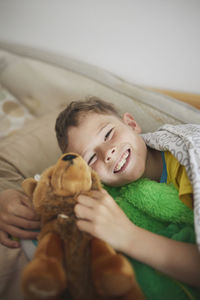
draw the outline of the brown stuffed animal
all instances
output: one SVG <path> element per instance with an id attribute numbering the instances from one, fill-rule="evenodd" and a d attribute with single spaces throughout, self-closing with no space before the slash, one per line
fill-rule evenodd
<path id="1" fill-rule="evenodd" d="M 101 240 L 92 237 L 88 234 L 80 231 L 77 226 L 74 211 L 77 196 L 81 193 L 89 195 L 91 190 L 101 190 L 101 185 L 98 177 L 80 156 L 74 153 L 69 153 L 61 156 L 57 163 L 43 172 L 38 182 L 32 178 L 26 179 L 22 185 L 25 192 L 32 200 L 36 211 L 41 217 L 41 231 L 39 235 L 38 244 L 34 257 L 30 263 L 26 266 L 22 274 L 22 286 L 25 296 L 28 300 L 37 299 L 67 299 L 88 300 L 109 299 L 134 300 L 145 299 L 135 279 L 132 267 L 124 256 L 116 253 L 113 248 Z"/>

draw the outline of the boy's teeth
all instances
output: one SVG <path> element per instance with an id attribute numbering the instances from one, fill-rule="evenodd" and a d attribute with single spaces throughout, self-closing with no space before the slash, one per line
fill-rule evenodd
<path id="1" fill-rule="evenodd" d="M 114 171 L 116 172 L 120 170 L 124 165 L 129 154 L 129 153 L 128 149 L 123 155 L 120 160 L 116 167 L 115 167 Z"/>

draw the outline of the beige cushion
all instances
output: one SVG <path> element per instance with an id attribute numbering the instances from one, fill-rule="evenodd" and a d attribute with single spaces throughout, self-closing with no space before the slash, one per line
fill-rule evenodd
<path id="1" fill-rule="evenodd" d="M 50 165 L 54 163 L 60 155 L 61 153 L 57 145 L 54 129 L 55 122 L 58 112 L 58 110 L 42 118 L 38 118 L 37 121 L 30 122 L 29 125 L 15 133 L 15 135 L 3 139 L 0 144 L 0 190 L 8 188 L 20 188 L 21 182 L 25 177 L 29 177 L 41 172 Z"/>
<path id="2" fill-rule="evenodd" d="M 6 87 L 36 116 L 40 116 L 52 111 L 68 101 L 80 99 L 86 96 L 94 95 L 116 104 L 121 112 L 130 111 L 140 123 L 144 131 L 153 130 L 162 124 L 163 119 L 165 123 L 182 122 L 199 122 L 199 112 L 190 106 L 179 101 L 155 92 L 149 91 L 133 84 L 128 83 L 104 70 L 74 60 L 67 57 L 56 56 L 51 53 L 33 50 L 21 49 L 21 51 L 32 57 L 38 56 L 39 60 L 13 54 L 6 51 L 0 51 L 0 81 Z"/>
<path id="3" fill-rule="evenodd" d="M 23 104 L 6 89 L 2 86 L 0 84 L 0 140 L 4 137 L 13 134 L 17 130 L 21 128 L 27 124 L 30 120 L 34 118 Z"/>
<path id="4" fill-rule="evenodd" d="M 22 249 L 21 248 L 17 249 L 10 249 L 0 244 L 0 299 L 5 300 L 23 300 L 24 298 L 22 294 L 21 286 L 20 281 L 21 277 L 21 273 L 28 261 Z"/>

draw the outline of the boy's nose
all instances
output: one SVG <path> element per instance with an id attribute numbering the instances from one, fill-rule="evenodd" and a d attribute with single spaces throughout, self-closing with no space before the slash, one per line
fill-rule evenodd
<path id="1" fill-rule="evenodd" d="M 107 151 L 105 157 L 105 162 L 110 162 L 114 156 L 116 152 L 116 147 L 113 147 Z"/>

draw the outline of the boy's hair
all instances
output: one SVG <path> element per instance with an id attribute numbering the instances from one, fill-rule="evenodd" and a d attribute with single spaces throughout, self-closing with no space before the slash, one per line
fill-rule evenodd
<path id="1" fill-rule="evenodd" d="M 83 101 L 74 101 L 69 104 L 58 116 L 56 120 L 55 128 L 57 140 L 60 148 L 63 153 L 65 152 L 68 145 L 68 142 L 67 131 L 70 126 L 78 126 L 81 120 L 81 117 L 85 117 L 87 112 L 88 113 L 92 113 L 90 112 L 101 114 L 106 114 L 115 115 L 116 117 L 120 117 L 119 113 L 117 111 L 112 104 L 111 104 L 100 99 L 96 97 L 90 97 Z"/>

